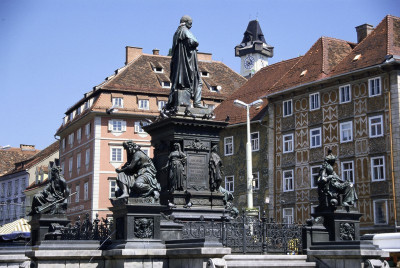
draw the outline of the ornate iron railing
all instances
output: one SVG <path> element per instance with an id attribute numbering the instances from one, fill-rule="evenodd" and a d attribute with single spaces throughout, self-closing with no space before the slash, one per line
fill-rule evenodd
<path id="1" fill-rule="evenodd" d="M 244 214 L 234 219 L 229 219 L 225 216 L 221 217 L 221 221 L 206 221 L 202 218 L 200 221 L 180 222 L 184 225 L 183 232 L 183 239 L 200 238 L 205 238 L 209 240 L 218 240 L 223 246 L 232 248 L 232 253 L 256 253 L 263 254 L 270 253 L 293 254 L 302 254 L 302 230 L 303 226 L 298 224 L 278 223 L 271 219 L 268 219 L 264 216 L 260 218 L 258 217 L 247 216 Z"/>
<path id="2" fill-rule="evenodd" d="M 89 214 L 86 214 L 86 217 L 82 222 L 79 216 L 78 217 L 74 224 L 69 224 L 61 229 L 61 240 L 95 240 L 104 241 L 109 239 L 111 233 L 112 223 L 107 219 L 102 218 L 102 220 L 98 219 L 98 213 L 92 223 L 89 218 Z"/>

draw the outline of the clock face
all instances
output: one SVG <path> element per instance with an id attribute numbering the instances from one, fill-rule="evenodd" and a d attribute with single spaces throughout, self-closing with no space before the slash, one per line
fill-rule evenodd
<path id="1" fill-rule="evenodd" d="M 255 60 L 252 56 L 248 55 L 245 59 L 244 62 L 244 66 L 246 69 L 250 69 L 254 66 Z"/>

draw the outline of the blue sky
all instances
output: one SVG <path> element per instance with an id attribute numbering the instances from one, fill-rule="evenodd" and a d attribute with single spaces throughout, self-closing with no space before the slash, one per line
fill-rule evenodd
<path id="1" fill-rule="evenodd" d="M 274 57 L 270 60 L 270 64 L 302 55 L 322 36 L 326 36 L 356 42 L 356 26 L 366 23 L 376 26 L 387 14 L 400 16 L 400 1 L 396 0 L 300 0 L 268 0 L 231 1 L 221 0 L 189 1 L 172 0 L 168 1 L 98 0 L 0 0 L 0 97 L 3 109 L 0 118 L 0 146 L 10 145 L 17 148 L 21 144 L 34 144 L 38 149 L 43 149 L 55 140 L 53 136 L 60 124 L 66 110 L 105 78 L 124 65 L 125 57 L 125 46 L 135 46 L 143 48 L 144 53 L 151 53 L 154 48 L 160 49 L 160 54 L 166 55 L 172 43 L 172 36 L 178 25 L 180 17 L 188 13 L 193 19 L 192 31 L 199 41 L 199 51 L 213 53 L 213 59 L 223 62 L 237 72 L 240 70 L 240 59 L 234 57 L 234 47 L 240 43 L 249 21 L 258 18 L 267 42 L 274 47 Z"/>

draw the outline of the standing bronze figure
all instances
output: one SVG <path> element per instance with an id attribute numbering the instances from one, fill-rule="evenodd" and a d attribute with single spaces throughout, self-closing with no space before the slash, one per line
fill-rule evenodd
<path id="1" fill-rule="evenodd" d="M 69 195 L 69 190 L 66 182 L 62 174 L 61 175 L 62 169 L 58 166 L 53 166 L 51 169 L 51 174 L 49 180 L 49 184 L 40 192 L 34 195 L 32 202 L 31 213 L 30 211 L 29 215 L 40 214 L 65 214 L 67 207 L 67 198 Z"/>
<path id="2" fill-rule="evenodd" d="M 223 171 L 222 169 L 223 167 L 221 159 L 217 152 L 219 146 L 215 145 L 212 148 L 209 163 L 209 167 L 210 185 L 210 189 L 212 192 L 215 191 L 220 191 L 220 187 L 222 182 L 223 175 Z"/>
<path id="3" fill-rule="evenodd" d="M 358 200 L 354 185 L 348 181 L 344 181 L 337 175 L 333 169 L 336 159 L 336 158 L 329 149 L 328 154 L 320 170 L 318 181 L 319 207 L 331 207 L 335 208 L 340 205 L 346 207 L 354 206 L 356 201 Z M 340 196 L 343 197 L 340 203 Z"/>
<path id="4" fill-rule="evenodd" d="M 169 158 L 167 166 L 165 167 L 168 167 L 169 189 L 172 194 L 175 190 L 179 191 L 183 191 L 184 189 L 184 183 L 186 179 L 185 169 L 186 161 L 186 155 L 181 151 L 181 147 L 179 143 L 174 143 L 174 151 L 173 151 L 169 154 Z"/>
<path id="5" fill-rule="evenodd" d="M 197 48 L 199 44 L 195 36 L 191 33 L 192 21 L 191 17 L 186 15 L 181 18 L 179 26 L 173 37 L 172 51 L 172 55 L 170 67 L 171 92 L 165 109 L 169 110 L 179 106 L 190 106 L 190 99 L 193 99 L 193 106 L 196 108 L 205 108 L 201 103 L 202 79 L 201 81 L 198 65 L 197 52 Z"/>
<path id="6" fill-rule="evenodd" d="M 152 161 L 140 148 L 141 147 L 130 140 L 123 143 L 123 146 L 127 153 L 127 162 L 120 168 L 115 169 L 118 174 L 117 179 L 117 184 L 119 188 L 116 192 L 116 198 L 137 197 L 145 197 L 152 196 L 155 200 L 159 200 L 159 191 L 162 189 L 156 179 L 156 170 Z"/>

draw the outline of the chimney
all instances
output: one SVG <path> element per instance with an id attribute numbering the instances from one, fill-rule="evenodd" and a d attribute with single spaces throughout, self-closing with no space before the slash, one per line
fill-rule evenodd
<path id="1" fill-rule="evenodd" d="M 368 24 L 365 24 L 355 27 L 357 32 L 357 42 L 359 43 L 367 37 L 374 29 L 372 25 Z"/>
<path id="2" fill-rule="evenodd" d="M 142 50 L 144 49 L 138 47 L 134 47 L 126 46 L 126 60 L 125 65 L 126 65 L 139 56 L 143 54 Z"/>
<path id="3" fill-rule="evenodd" d="M 30 145 L 20 144 L 20 147 L 21 151 L 35 151 L 36 149 L 35 150 L 35 145 Z"/>
<path id="4" fill-rule="evenodd" d="M 160 50 L 156 48 L 151 51 L 153 51 L 153 55 L 159 55 L 159 52 Z"/>
<path id="5" fill-rule="evenodd" d="M 197 55 L 198 56 L 198 60 L 203 61 L 212 61 L 212 53 L 210 53 L 198 52 Z"/>

